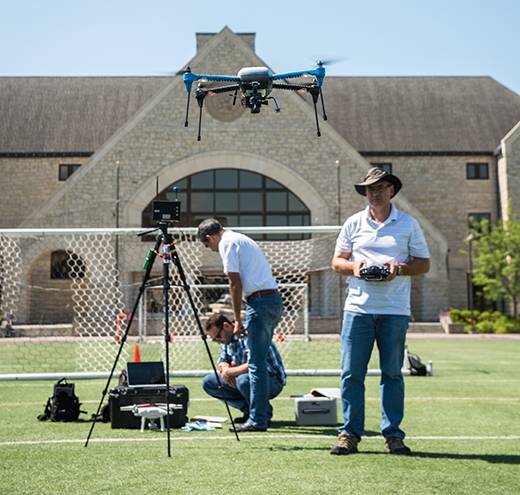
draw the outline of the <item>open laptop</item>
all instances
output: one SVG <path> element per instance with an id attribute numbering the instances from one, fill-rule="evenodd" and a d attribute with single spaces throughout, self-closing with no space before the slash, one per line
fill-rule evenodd
<path id="1" fill-rule="evenodd" d="M 128 387 L 156 387 L 154 388 L 166 387 L 166 383 L 164 365 L 162 361 L 155 362 L 127 362 L 127 369 Z"/>

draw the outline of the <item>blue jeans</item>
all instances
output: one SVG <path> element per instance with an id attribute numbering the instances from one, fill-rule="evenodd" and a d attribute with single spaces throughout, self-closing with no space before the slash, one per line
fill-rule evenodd
<path id="1" fill-rule="evenodd" d="M 229 406 L 239 409 L 244 415 L 249 416 L 250 392 L 250 378 L 248 373 L 243 374 L 238 376 L 236 381 L 237 387 L 235 388 L 223 383 L 222 379 L 223 390 L 219 389 L 218 383 L 214 373 L 210 373 L 203 378 L 202 387 L 207 394 L 219 400 L 223 400 L 224 396 Z M 269 375 L 269 398 L 271 399 L 279 395 L 284 385 L 276 376 Z M 272 419 L 273 411 L 272 407 L 269 402 L 267 413 L 268 420 Z"/>
<path id="2" fill-rule="evenodd" d="M 364 314 L 345 311 L 343 321 L 341 359 L 341 398 L 344 424 L 338 431 L 356 435 L 360 439 L 364 432 L 365 410 L 365 387 L 364 383 L 368 365 L 375 341 L 378 347 L 381 372 L 380 388 L 381 398 L 381 432 L 384 437 L 397 437 L 403 439 L 406 434 L 399 428 L 404 414 L 404 382 L 401 371 L 403 363 L 406 334 L 409 321 L 409 316 Z"/>
<path id="3" fill-rule="evenodd" d="M 277 292 L 256 298 L 247 303 L 245 325 L 248 337 L 250 392 L 250 402 L 249 421 L 256 427 L 267 427 L 269 411 L 269 377 L 267 365 L 267 357 L 274 330 L 281 318 L 283 307 L 281 295 Z"/>

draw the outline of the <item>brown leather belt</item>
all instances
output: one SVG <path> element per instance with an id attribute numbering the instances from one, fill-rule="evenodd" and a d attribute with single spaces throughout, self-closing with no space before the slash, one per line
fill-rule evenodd
<path id="1" fill-rule="evenodd" d="M 269 289 L 265 290 L 262 290 L 254 292 L 245 298 L 248 303 L 257 298 L 260 297 L 266 296 L 271 294 L 278 293 L 278 289 Z"/>

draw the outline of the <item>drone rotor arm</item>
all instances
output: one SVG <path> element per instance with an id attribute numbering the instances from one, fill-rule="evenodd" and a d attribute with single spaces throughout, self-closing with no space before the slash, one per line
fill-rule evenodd
<path id="1" fill-rule="evenodd" d="M 233 85 L 228 85 L 219 87 L 211 88 L 206 88 L 205 90 L 210 94 L 216 94 L 228 92 L 236 91 L 240 88 L 240 84 L 231 84 Z"/>
<path id="2" fill-rule="evenodd" d="M 192 70 L 187 70 L 183 75 L 183 80 L 187 92 L 191 92 L 193 82 L 201 80 L 213 81 L 218 82 L 240 82 L 240 78 L 238 76 L 224 75 L 217 75 L 197 74 L 190 71 Z"/>
<path id="3" fill-rule="evenodd" d="M 305 75 L 313 75 L 312 72 L 313 70 L 306 70 L 302 71 L 298 71 L 282 73 L 278 73 L 273 75 L 272 77 L 272 81 L 277 80 L 295 78 L 302 77 Z"/>
<path id="4" fill-rule="evenodd" d="M 202 75 L 201 74 L 200 79 L 204 79 L 208 81 L 215 82 L 234 82 L 239 83 L 240 81 L 240 77 L 236 76 L 226 75 Z"/>
<path id="5" fill-rule="evenodd" d="M 325 69 L 322 64 L 315 68 L 307 70 L 298 71 L 282 73 L 274 74 L 272 77 L 272 81 L 277 80 L 295 78 L 302 77 L 308 75 L 316 77 L 317 83 L 320 88 L 323 83 L 326 73 Z"/>
<path id="6" fill-rule="evenodd" d="M 306 90 L 311 86 L 309 85 L 301 84 L 279 83 L 273 83 L 273 86 L 272 84 L 273 89 L 290 90 L 297 91 L 302 90 Z"/>

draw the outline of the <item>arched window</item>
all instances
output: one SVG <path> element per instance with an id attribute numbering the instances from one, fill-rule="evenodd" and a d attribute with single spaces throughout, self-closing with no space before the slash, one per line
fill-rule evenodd
<path id="1" fill-rule="evenodd" d="M 205 218 L 214 217 L 220 220 L 226 227 L 242 226 L 246 227 L 259 226 L 303 226 L 310 225 L 310 211 L 297 196 L 275 180 L 260 174 L 248 171 L 235 169 L 217 169 L 196 173 L 166 187 L 155 199 L 170 200 L 175 199 L 175 193 L 171 192 L 174 186 L 180 189 L 178 196 L 181 202 L 181 221 L 179 226 L 195 227 Z M 152 215 L 152 202 L 142 211 L 142 227 L 153 226 Z M 308 236 L 296 235 L 269 235 L 263 237 L 269 239 L 300 239 Z"/>
<path id="2" fill-rule="evenodd" d="M 69 279 L 77 277 L 79 278 L 83 278 L 85 274 L 85 267 L 82 259 L 74 253 L 69 253 L 64 250 L 51 252 L 51 260 L 50 275 L 51 279 Z"/>

